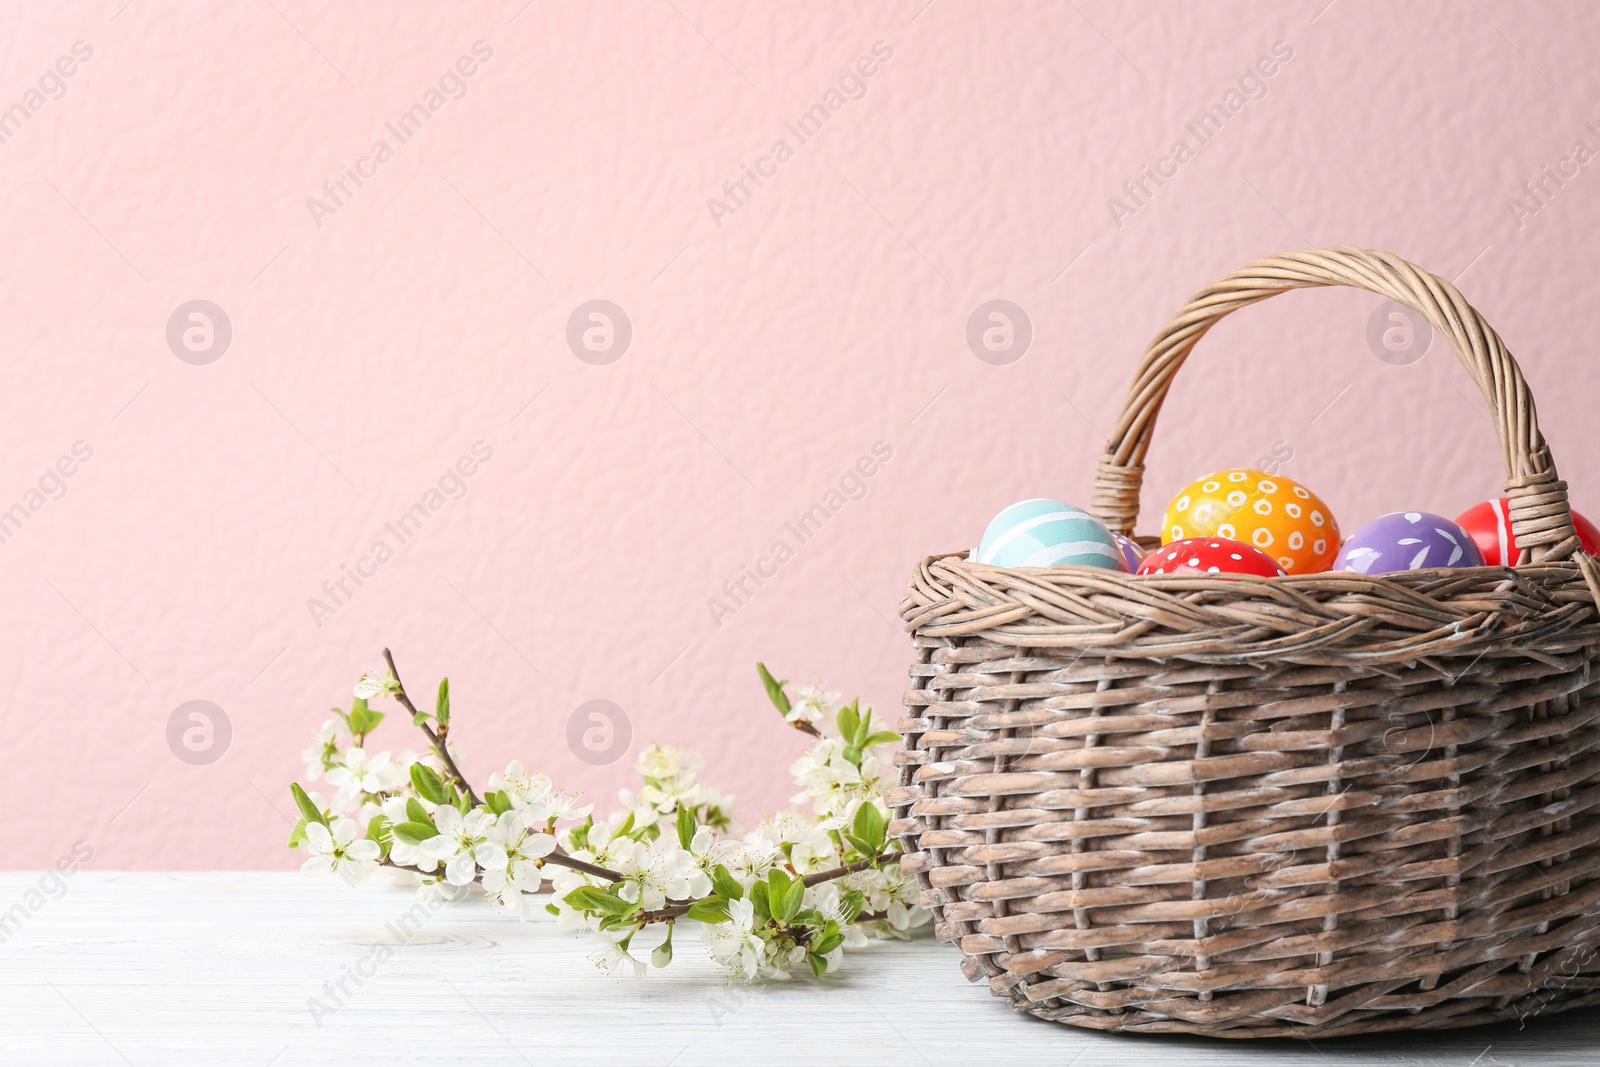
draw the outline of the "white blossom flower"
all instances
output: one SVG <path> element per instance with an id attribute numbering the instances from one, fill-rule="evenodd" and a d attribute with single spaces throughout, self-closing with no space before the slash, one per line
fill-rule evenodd
<path id="1" fill-rule="evenodd" d="M 701 940 L 706 945 L 709 957 L 736 977 L 752 980 L 759 975 L 766 952 L 766 944 L 754 931 L 754 916 L 752 903 L 747 898 L 728 902 L 729 919 L 723 922 L 706 924 L 702 929 Z"/>
<path id="2" fill-rule="evenodd" d="M 880 937 L 907 940 L 911 931 L 931 922 L 931 914 L 919 904 L 919 889 L 914 880 L 905 876 L 896 864 L 891 864 L 880 868 L 858 872 L 837 880 L 842 889 L 854 888 L 861 891 L 866 899 L 866 911 L 873 917 L 863 925 L 866 931 Z"/>
<path id="3" fill-rule="evenodd" d="M 488 782 L 489 791 L 504 791 L 517 807 L 526 807 L 541 803 L 552 791 L 551 781 L 545 774 L 529 772 L 520 760 L 511 760 L 504 773 L 491 773 Z"/>
<path id="4" fill-rule="evenodd" d="M 839 818 L 852 802 L 858 802 L 864 797 L 881 795 L 884 783 L 880 775 L 881 763 L 875 755 L 862 754 L 859 767 L 847 757 L 844 741 L 823 736 L 791 765 L 791 774 L 804 791 L 791 798 L 797 804 L 810 801 L 815 812 L 824 817 L 824 826 L 835 829 L 842 825 Z"/>
<path id="5" fill-rule="evenodd" d="M 356 683 L 353 689 L 354 696 L 369 701 L 377 697 L 397 692 L 402 688 L 398 680 L 385 665 L 369 668 Z"/>
<path id="6" fill-rule="evenodd" d="M 686 771 L 692 774 L 699 769 L 700 762 L 697 758 L 688 756 L 680 744 L 662 745 L 652 742 L 640 754 L 637 760 L 637 767 L 643 777 L 658 780 L 671 780 Z"/>
<path id="7" fill-rule="evenodd" d="M 626 877 L 618 891 L 623 900 L 640 902 L 646 911 L 660 910 L 668 900 L 687 900 L 707 895 L 711 889 L 711 880 L 702 869 L 695 855 L 679 846 L 676 837 L 663 834 L 652 841 L 620 842 L 623 846 L 612 868 Z"/>
<path id="8" fill-rule="evenodd" d="M 746 885 L 758 878 L 765 877 L 766 871 L 783 860 L 783 855 L 776 847 L 725 838 L 716 838 L 705 858 L 708 867 L 725 866 L 735 879 Z"/>
<path id="9" fill-rule="evenodd" d="M 337 718 L 330 718 L 324 722 L 318 733 L 312 736 L 302 754 L 302 758 L 306 768 L 306 777 L 309 782 L 317 782 L 325 770 L 328 759 L 337 751 L 338 732 L 343 723 Z"/>
<path id="10" fill-rule="evenodd" d="M 543 878 L 539 860 L 555 851 L 556 841 L 552 835 L 541 830 L 531 830 L 525 812 L 509 811 L 501 814 L 488 833 L 489 839 L 501 848 L 499 855 L 485 854 L 482 884 L 487 898 L 526 917 L 526 902 L 522 894 L 538 892 Z"/>
<path id="11" fill-rule="evenodd" d="M 489 832 L 496 818 L 484 808 L 477 808 L 463 815 L 453 806 L 443 805 L 433 815 L 438 834 L 422 842 L 419 847 L 423 854 L 444 863 L 446 881 L 455 886 L 465 886 L 475 879 L 479 867 L 504 867 L 506 860 L 504 848 L 498 843 L 489 839 Z"/>
<path id="12" fill-rule="evenodd" d="M 360 832 L 355 822 L 347 818 L 339 818 L 329 827 L 320 822 L 307 822 L 302 847 L 310 854 L 300 868 L 307 873 L 338 873 L 353 885 L 363 885 L 377 866 L 381 850 L 377 842 L 359 836 Z"/>
<path id="13" fill-rule="evenodd" d="M 593 803 L 577 807 L 576 802 L 582 795 L 577 791 L 550 790 L 542 799 L 531 804 L 528 809 L 530 816 L 536 821 L 548 823 L 564 819 L 580 819 L 592 813 Z"/>
<path id="14" fill-rule="evenodd" d="M 792 699 L 790 709 L 783 717 L 791 723 L 802 722 L 814 724 L 825 719 L 830 719 L 837 711 L 841 697 L 840 693 L 823 691 L 818 684 L 814 683 L 801 689 L 796 697 Z"/>
<path id="15" fill-rule="evenodd" d="M 345 749 L 327 770 L 326 775 L 329 784 L 339 789 L 341 794 L 352 797 L 360 793 L 379 793 L 393 782 L 392 758 L 386 750 L 369 756 L 361 746 L 351 745 Z"/>
<path id="16" fill-rule="evenodd" d="M 633 958 L 620 943 L 620 939 L 633 931 L 629 929 L 614 931 L 606 931 L 599 935 L 602 947 L 598 952 L 590 956 L 591 961 L 600 969 L 606 973 L 611 973 L 624 962 L 631 964 L 634 977 L 641 980 L 647 972 L 647 965 L 644 961 Z"/>

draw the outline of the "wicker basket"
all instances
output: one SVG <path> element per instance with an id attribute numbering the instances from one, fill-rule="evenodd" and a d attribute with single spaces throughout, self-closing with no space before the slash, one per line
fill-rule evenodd
<path id="1" fill-rule="evenodd" d="M 1339 247 L 1263 258 L 1195 294 L 1148 347 L 1097 473 L 1094 509 L 1113 529 L 1130 532 L 1137 514 L 1143 460 L 1164 395 L 1193 345 L 1225 314 L 1288 289 L 1340 285 L 1366 289 L 1419 310 L 1450 343 L 1491 404 L 1504 455 L 1519 565 L 1369 575 L 1135 576 L 1079 566 L 1011 570 L 967 561 L 965 552 L 927 558 L 912 578 L 901 612 L 916 649 L 893 827 L 943 938 L 961 947 L 964 972 L 1032 1015 L 1089 1028 L 1242 1037 L 1312 1036 L 1461 1026 L 1600 1004 L 1600 679 L 1592 671 L 1600 642 L 1600 569 L 1580 548 L 1523 376 L 1503 342 L 1451 284 L 1384 252 Z"/>

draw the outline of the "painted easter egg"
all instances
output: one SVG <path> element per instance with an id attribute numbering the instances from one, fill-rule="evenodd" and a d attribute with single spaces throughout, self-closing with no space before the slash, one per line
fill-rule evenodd
<path id="1" fill-rule="evenodd" d="M 978 562 L 1005 567 L 1046 567 L 1064 564 L 1084 565 L 1117 570 L 1122 566 L 1122 552 L 1110 530 L 1096 518 L 1081 509 L 1058 500 L 1042 498 L 1019 502 L 1002 510 L 989 524 L 972 559 Z"/>
<path id="2" fill-rule="evenodd" d="M 1339 528 L 1329 508 L 1313 493 L 1295 480 L 1254 469 L 1221 470 L 1192 482 L 1176 495 L 1166 510 L 1162 534 L 1163 544 L 1196 537 L 1226 538 L 1244 542 L 1271 556 L 1288 573 L 1310 573 L 1327 570 L 1337 555 L 1340 543 Z"/>
<path id="3" fill-rule="evenodd" d="M 1431 513 L 1411 511 L 1383 515 L 1362 526 L 1344 542 L 1332 569 L 1370 574 L 1443 567 L 1474 567 L 1483 565 L 1481 552 L 1467 533 L 1457 523 Z"/>
<path id="4" fill-rule="evenodd" d="M 1461 513 L 1455 521 L 1474 541 L 1481 553 L 1485 564 L 1492 566 L 1508 566 L 1516 564 L 1519 553 L 1511 528 L 1508 498 L 1503 497 L 1478 504 Z M 1591 521 L 1574 510 L 1572 517 L 1583 550 L 1590 555 L 1600 555 L 1600 529 Z"/>
<path id="5" fill-rule="evenodd" d="M 1236 540 L 1218 537 L 1195 537 L 1172 542 L 1152 551 L 1141 564 L 1137 572 L 1141 575 L 1172 574 L 1203 574 L 1226 573 L 1277 577 L 1286 572 L 1272 557 L 1260 550 Z"/>
<path id="6" fill-rule="evenodd" d="M 1113 536 L 1121 553 L 1123 567 L 1129 574 L 1136 573 L 1146 554 L 1145 550 L 1131 538 L 1120 533 L 1113 532 Z"/>

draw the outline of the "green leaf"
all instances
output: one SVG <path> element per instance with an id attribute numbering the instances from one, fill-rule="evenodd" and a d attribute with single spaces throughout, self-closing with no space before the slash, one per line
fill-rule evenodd
<path id="1" fill-rule="evenodd" d="M 611 908 L 622 923 L 631 923 L 636 915 L 643 910 L 642 902 L 629 902 L 613 897 L 614 903 Z"/>
<path id="2" fill-rule="evenodd" d="M 689 807 L 680 805 L 677 812 L 676 822 L 677 834 L 681 847 L 685 850 L 689 849 L 696 830 L 696 820 L 693 810 Z"/>
<path id="3" fill-rule="evenodd" d="M 297 822 L 292 831 L 288 841 L 288 847 L 290 850 L 297 848 L 301 841 L 305 840 L 305 829 L 307 824 L 307 820 L 303 815 Z"/>
<path id="4" fill-rule="evenodd" d="M 880 744 L 895 743 L 901 740 L 901 735 L 892 731 L 878 731 L 870 734 L 862 743 L 863 750 Z"/>
<path id="5" fill-rule="evenodd" d="M 602 906 L 596 898 L 604 896 L 603 890 L 593 886 L 581 885 L 568 892 L 563 900 L 572 908 L 585 911 L 597 911 L 602 910 Z"/>
<path id="6" fill-rule="evenodd" d="M 436 804 L 443 804 L 450 800 L 442 778 L 431 767 L 419 762 L 411 765 L 410 778 L 418 794 L 425 799 Z"/>
<path id="7" fill-rule="evenodd" d="M 826 973 L 828 964 L 825 958 L 814 951 L 808 951 L 806 955 L 806 960 L 810 965 L 815 977 L 822 978 Z"/>
<path id="8" fill-rule="evenodd" d="M 850 889 L 841 894 L 840 901 L 840 913 L 846 922 L 854 922 L 860 915 L 865 908 L 865 896 L 860 890 Z"/>
<path id="9" fill-rule="evenodd" d="M 719 895 L 730 900 L 742 899 L 744 894 L 743 887 L 732 875 L 726 866 L 718 864 L 714 868 L 712 881 L 715 892 Z"/>
<path id="10" fill-rule="evenodd" d="M 860 723 L 857 702 L 843 706 L 837 711 L 836 722 L 841 737 L 848 742 L 854 741 L 859 729 Z"/>
<path id="11" fill-rule="evenodd" d="M 628 814 L 613 834 L 613 838 L 625 837 L 629 836 L 633 829 L 635 818 L 634 812 L 630 811 Z"/>
<path id="12" fill-rule="evenodd" d="M 810 951 L 823 956 L 844 944 L 844 939 L 837 922 L 828 919 L 821 927 L 821 931 L 814 938 L 810 946 Z"/>
<path id="13" fill-rule="evenodd" d="M 730 914 L 727 901 L 719 896 L 711 896 L 698 901 L 691 905 L 687 912 L 687 918 L 705 923 L 725 922 L 730 918 Z"/>
<path id="14" fill-rule="evenodd" d="M 771 912 L 768 903 L 768 881 L 757 881 L 750 887 L 749 896 L 755 918 L 764 924 L 771 919 Z"/>
<path id="15" fill-rule="evenodd" d="M 415 845 L 439 835 L 437 829 L 430 823 L 423 823 L 411 821 L 406 821 L 393 826 L 393 834 L 395 838 L 408 845 Z"/>
<path id="16" fill-rule="evenodd" d="M 791 704 L 783 688 L 788 684 L 787 680 L 776 680 L 768 670 L 763 663 L 757 662 L 757 669 L 770 701 L 786 717 L 791 710 Z"/>
<path id="17" fill-rule="evenodd" d="M 378 843 L 381 851 L 381 857 L 386 858 L 390 851 L 393 840 L 393 830 L 391 821 L 385 815 L 377 814 L 369 821 L 365 837 Z"/>
<path id="18" fill-rule="evenodd" d="M 490 791 L 485 794 L 484 803 L 491 813 L 497 816 L 511 810 L 512 804 L 508 795 L 502 791 Z"/>
<path id="19" fill-rule="evenodd" d="M 307 820 L 321 823 L 327 825 L 328 820 L 324 814 L 318 810 L 305 791 L 298 783 L 291 783 L 290 790 L 297 807 Z"/>
<path id="20" fill-rule="evenodd" d="M 588 837 L 593 825 L 593 818 L 591 814 L 585 819 L 584 823 L 579 826 L 572 828 L 569 833 L 574 850 L 586 850 L 588 846 Z"/>
<path id="21" fill-rule="evenodd" d="M 842 835 L 854 851 L 864 858 L 871 859 L 877 855 L 877 851 L 867 842 L 853 834 L 847 832 Z"/>
<path id="22" fill-rule="evenodd" d="M 876 856 L 886 841 L 886 821 L 875 803 L 869 800 L 861 804 L 857 812 L 853 825 L 856 836 L 866 842 L 872 856 Z"/>
<path id="23" fill-rule="evenodd" d="M 384 717 L 383 713 L 370 709 L 367 702 L 364 698 L 356 697 L 347 720 L 353 734 L 362 735 L 370 732 L 378 726 Z"/>
<path id="24" fill-rule="evenodd" d="M 430 717 L 427 712 L 419 710 L 413 716 L 413 725 L 420 726 L 428 721 Z"/>
<path id="25" fill-rule="evenodd" d="M 602 914 L 615 918 L 629 918 L 640 909 L 640 903 L 626 901 L 608 891 L 595 886 L 579 886 L 569 892 L 564 899 L 569 906 L 585 912 Z"/>
<path id="26" fill-rule="evenodd" d="M 449 722 L 450 710 L 449 681 L 447 677 L 441 679 L 437 695 L 435 716 L 441 728 L 446 728 Z"/>
<path id="27" fill-rule="evenodd" d="M 431 826 L 433 825 L 432 817 L 416 798 L 408 798 L 406 803 L 407 821 L 415 822 Z"/>
<path id="28" fill-rule="evenodd" d="M 780 905 L 777 910 L 780 918 L 786 921 L 793 919 L 798 913 L 802 905 L 806 887 L 802 879 L 795 878 L 782 896 Z"/>

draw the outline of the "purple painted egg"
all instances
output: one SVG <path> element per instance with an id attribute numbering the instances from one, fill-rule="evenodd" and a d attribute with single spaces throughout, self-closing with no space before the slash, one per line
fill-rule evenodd
<path id="1" fill-rule="evenodd" d="M 1470 536 L 1454 521 L 1435 514 L 1411 511 L 1385 514 L 1360 527 L 1342 545 L 1332 569 L 1371 574 L 1444 567 L 1473 567 L 1483 565 L 1482 555 Z"/>
<path id="2" fill-rule="evenodd" d="M 1115 540 L 1120 551 L 1124 570 L 1131 574 L 1138 572 L 1139 567 L 1147 553 L 1132 539 L 1122 534 L 1113 531 L 1112 535 Z"/>

